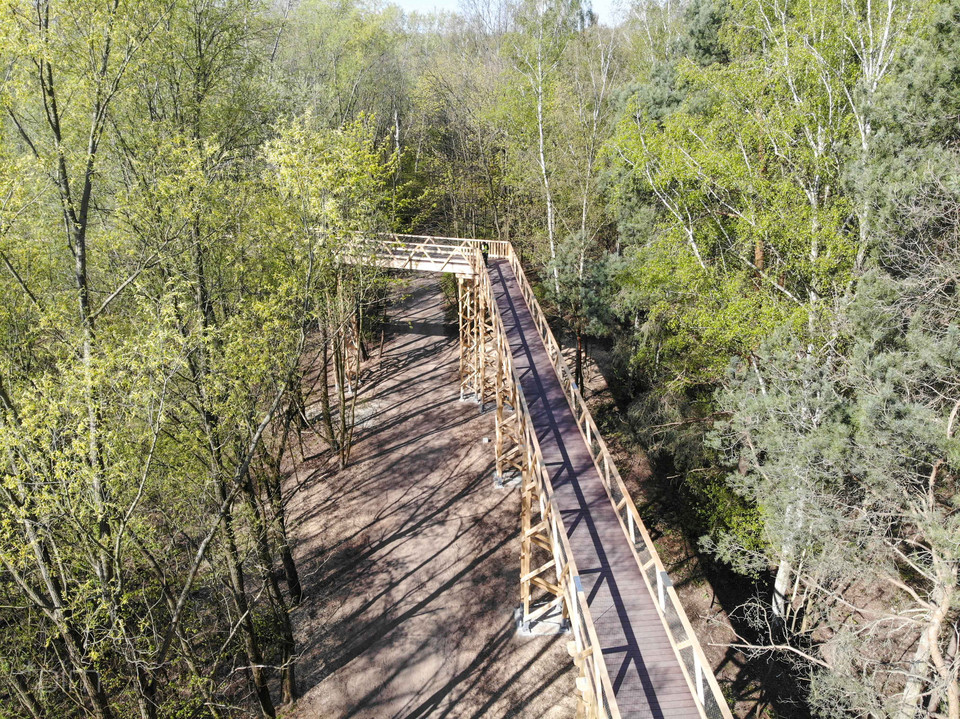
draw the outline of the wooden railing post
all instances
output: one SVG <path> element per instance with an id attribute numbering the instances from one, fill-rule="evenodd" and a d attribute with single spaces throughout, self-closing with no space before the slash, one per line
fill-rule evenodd
<path id="1" fill-rule="evenodd" d="M 462 402 L 465 398 L 465 380 L 468 369 L 469 340 L 468 338 L 469 328 L 467 304 L 469 300 L 465 277 L 458 277 L 457 285 L 458 291 L 459 360 L 460 396 Z"/>

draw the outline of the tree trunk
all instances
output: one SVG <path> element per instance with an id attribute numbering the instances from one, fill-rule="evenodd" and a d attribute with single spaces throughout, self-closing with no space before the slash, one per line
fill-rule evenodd
<path id="1" fill-rule="evenodd" d="M 249 605 L 245 589 L 245 581 L 237 547 L 233 524 L 232 512 L 228 511 L 224 518 L 223 524 L 226 543 L 226 557 L 230 579 L 230 587 L 240 619 L 240 627 L 246 654 L 250 668 L 250 674 L 261 713 L 268 719 L 273 719 L 276 715 L 264 669 L 263 657 L 257 638 L 252 615 L 252 609 Z M 219 479 L 218 484 L 221 503 L 227 499 L 227 491 L 223 482 Z"/>
<path id="2" fill-rule="evenodd" d="M 575 381 L 581 393 L 585 396 L 585 389 L 583 383 L 583 338 L 579 327 L 576 331 L 576 343 L 575 366 Z"/>
<path id="3" fill-rule="evenodd" d="M 16 696 L 24 711 L 33 719 L 42 719 L 43 714 L 42 709 L 28 686 L 19 675 L 12 673 L 5 678 L 8 684 Z"/>
<path id="4" fill-rule="evenodd" d="M 337 439 L 339 469 L 345 468 L 347 459 L 346 436 L 346 407 L 347 403 L 346 388 L 346 364 L 344 354 L 343 332 L 338 329 L 333 339 L 333 365 L 338 404 Z"/>
<path id="5" fill-rule="evenodd" d="M 91 704 L 92 713 L 96 719 L 113 719 L 114 715 L 109 705 L 109 701 L 101 683 L 99 673 L 94 669 L 89 668 L 81 648 L 83 644 L 82 636 L 61 618 L 58 624 L 58 629 L 63 639 L 72 665 L 77 668 L 84 690 Z"/>
<path id="6" fill-rule="evenodd" d="M 282 656 L 281 663 L 281 703 L 286 704 L 292 703 L 296 697 L 295 664 L 295 642 L 288 608 L 276 579 L 266 525 L 258 498 L 249 474 L 244 482 L 244 489 L 250 511 L 261 574 L 266 586 L 269 597 L 279 624 Z"/>
<path id="7" fill-rule="evenodd" d="M 330 352 L 329 347 L 329 329 L 325 323 L 321 331 L 320 377 L 319 381 L 321 392 L 321 413 L 322 425 L 326 433 L 326 440 L 331 451 L 339 452 L 339 449 L 333 423 L 329 384 L 330 380 L 329 373 Z"/>
<path id="8" fill-rule="evenodd" d="M 929 676 L 931 647 L 929 631 L 925 630 L 921 634 L 909 671 L 909 678 L 901 695 L 900 708 L 897 715 L 897 719 L 916 719 L 922 697 L 923 689 L 927 683 Z"/>
<path id="9" fill-rule="evenodd" d="M 349 411 L 343 444 L 345 449 L 344 466 L 349 463 L 356 423 L 355 421 L 356 405 L 359 393 L 359 381 L 361 369 L 361 355 L 358 348 L 354 367 L 357 380 L 357 388 L 353 393 L 349 405 Z M 358 338 L 363 326 L 362 321 L 362 314 L 358 306 L 357 315 L 357 324 Z"/>
<path id="10" fill-rule="evenodd" d="M 792 551 L 785 547 L 783 551 L 781 560 L 778 567 L 773 586 L 773 595 L 771 601 L 773 616 L 782 621 L 786 621 L 787 609 L 787 598 L 790 591 L 792 572 L 792 565 L 791 561 Z"/>
<path id="11" fill-rule="evenodd" d="M 70 608 L 64 601 L 63 593 L 65 584 L 62 578 L 57 576 L 51 556 L 58 556 L 59 552 L 36 534 L 37 518 L 28 514 L 21 519 L 25 537 L 45 590 L 45 597 L 39 591 L 29 587 L 4 559 L 3 564 L 25 594 L 46 616 L 62 639 L 73 671 L 79 677 L 81 686 L 89 702 L 92 713 L 98 719 L 113 719 L 113 714 L 98 671 L 90 666 L 85 645 L 83 632 L 75 627 L 70 617 Z M 23 505 L 11 491 L 5 491 L 5 499 L 18 508 Z M 21 498 L 26 496 L 26 488 L 21 486 L 19 490 Z"/>
<path id="12" fill-rule="evenodd" d="M 302 602 L 303 596 L 302 586 L 287 535 L 285 516 L 285 509 L 282 493 L 282 476 L 280 462 L 283 453 L 279 453 L 267 479 L 267 493 L 274 529 L 279 545 L 280 556 L 285 578 L 292 604 L 296 606 Z"/>
<path id="13" fill-rule="evenodd" d="M 954 562 L 945 561 L 932 552 L 936 583 L 930 594 L 931 611 L 918 643 L 909 671 L 909 678 L 903 691 L 898 719 L 913 719 L 919 710 L 923 695 L 931 680 L 931 670 L 936 667 L 947 691 L 948 715 L 950 719 L 957 719 L 960 715 L 960 692 L 956 678 L 942 656 L 939 644 L 942 631 L 956 593 L 958 569 Z M 930 706 L 930 711 L 935 710 L 936 706 Z"/>
<path id="14" fill-rule="evenodd" d="M 545 193 L 547 228 L 549 247 L 551 261 L 554 265 L 553 270 L 555 291 L 558 297 L 560 293 L 559 280 L 559 270 L 556 266 L 556 250 L 554 209 L 551 186 L 545 156 L 545 137 L 543 99 L 545 90 L 544 85 L 545 81 L 544 74 L 542 52 L 542 37 L 537 49 L 536 103 L 538 130 L 538 145 L 540 170 Z"/>

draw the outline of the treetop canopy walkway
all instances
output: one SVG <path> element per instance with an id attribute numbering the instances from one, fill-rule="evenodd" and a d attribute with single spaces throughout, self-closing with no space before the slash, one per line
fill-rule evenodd
<path id="1" fill-rule="evenodd" d="M 344 257 L 347 262 L 432 272 L 452 272 L 458 275 L 461 398 L 496 403 L 496 477 L 520 477 L 521 498 L 521 548 L 520 587 L 523 623 L 528 626 L 558 612 L 569 624 L 573 638 L 566 646 L 580 672 L 576 687 L 580 716 L 670 719 L 676 717 L 733 718 L 660 558 L 567 365 L 510 242 L 403 235 L 382 235 L 359 239 Z M 486 244 L 490 260 L 485 266 L 479 249 Z"/>

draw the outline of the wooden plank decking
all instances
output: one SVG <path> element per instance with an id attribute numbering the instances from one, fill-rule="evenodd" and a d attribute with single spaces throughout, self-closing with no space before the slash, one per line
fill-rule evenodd
<path id="1" fill-rule="evenodd" d="M 621 715 L 627 717 L 666 719 L 700 716 L 694 699 L 651 596 L 564 393 L 508 260 L 490 259 L 488 271 L 545 463 L 551 468 L 551 477 L 556 499 L 582 581 Z"/>

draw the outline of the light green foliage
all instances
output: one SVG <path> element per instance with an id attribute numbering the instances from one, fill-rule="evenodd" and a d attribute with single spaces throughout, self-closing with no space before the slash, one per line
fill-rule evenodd
<path id="1" fill-rule="evenodd" d="M 388 181 L 392 173 L 395 156 L 385 162 L 375 144 L 374 122 L 363 116 L 341 129 L 325 130 L 318 128 L 313 117 L 308 114 L 278 128 L 278 138 L 267 145 L 266 156 L 268 163 L 275 168 L 274 184 L 283 198 L 299 216 L 303 229 L 318 232 L 325 241 L 344 240 L 359 232 L 373 232 L 384 228 L 389 208 L 384 205 Z"/>
<path id="2" fill-rule="evenodd" d="M 952 285 L 957 262 L 954 228 L 941 219 L 956 207 L 956 190 L 941 178 L 950 176 L 956 163 L 954 127 L 918 119 L 949 115 L 956 104 L 951 68 L 956 64 L 955 3 L 936 3 L 922 34 L 872 95 L 869 144 L 862 132 L 850 132 L 847 174 L 850 204 L 872 232 L 857 253 L 873 248 L 871 271 L 856 273 L 853 292 L 836 302 L 832 318 L 818 332 L 781 330 L 764 343 L 764 349 L 732 375 L 718 401 L 730 414 L 713 438 L 748 470 L 731 476 L 727 484 L 761 510 L 766 550 L 747 545 L 736 530 L 722 533 L 713 549 L 740 568 L 779 566 L 801 591 L 788 601 L 787 614 L 803 620 L 789 624 L 788 641 L 806 649 L 802 669 L 811 673 L 810 708 L 820 716 L 861 715 L 912 717 L 919 712 L 960 712 L 953 644 L 958 613 L 956 559 L 960 552 L 960 527 L 957 523 L 956 367 L 960 359 L 957 328 L 958 310 Z M 852 35 L 850 16 L 844 16 L 843 34 Z M 851 76 L 849 87 L 858 88 L 863 80 Z"/>
<path id="3" fill-rule="evenodd" d="M 508 86 L 492 39 L 476 48 L 468 47 L 469 38 L 455 38 L 452 45 L 410 49 L 424 55 L 424 66 L 417 74 L 409 96 L 410 107 L 405 121 L 400 119 L 400 133 L 406 149 L 400 159 L 404 183 L 400 189 L 403 199 L 396 218 L 399 226 L 429 233 L 477 236 L 518 236 L 526 226 L 527 217 L 515 208 L 526 200 L 515 185 L 506 151 L 507 139 L 514 131 L 511 116 L 515 88 Z"/>
<path id="4" fill-rule="evenodd" d="M 0 638 L 0 694 L 33 713 L 60 714 L 172 716 L 190 707 L 219 717 L 222 652 L 245 652 L 250 663 L 282 665 L 283 695 L 290 700 L 295 655 L 282 628 L 288 605 L 279 590 L 251 592 L 250 577 L 273 577 L 272 555 L 288 551 L 271 452 L 284 453 L 296 405 L 299 358 L 325 277 L 310 262 L 314 236 L 305 231 L 305 218 L 291 209 L 267 169 L 263 148 L 272 88 L 264 71 L 265 42 L 277 37 L 264 5 L 239 0 L 225 3 L 41 3 L 5 6 L 0 17 L 8 68 L 0 94 L 5 116 L 0 131 L 0 291 L 0 449 L 7 458 L 0 480 L 0 585 L 5 596 L 3 624 L 11 626 L 13 607 L 29 606 L 32 620 Z M 381 179 L 391 168 L 373 148 L 372 130 L 358 124 L 315 144 L 329 198 L 318 214 L 330 224 L 368 230 L 387 202 Z M 253 547 L 263 565 L 247 567 L 242 559 Z M 272 712 L 270 697 L 259 697 L 262 712 Z"/>
<path id="5" fill-rule="evenodd" d="M 377 119 L 377 136 L 382 137 L 390 126 L 394 110 L 399 110 L 406 77 L 402 70 L 403 60 L 400 47 L 403 31 L 399 9 L 391 6 L 375 10 L 366 4 L 350 0 L 312 0 L 293 5 L 284 22 L 275 54 L 276 60 L 284 66 L 285 76 L 282 90 L 286 96 L 285 105 L 294 113 L 311 112 L 320 125 L 333 129 L 347 124 L 366 112 Z"/>
<path id="6" fill-rule="evenodd" d="M 748 355 L 771 330 L 791 319 L 791 309 L 796 322 L 806 317 L 801 308 L 794 309 L 757 292 L 755 283 L 742 273 L 725 279 L 718 269 L 711 268 L 705 272 L 685 250 L 684 240 L 668 236 L 636 249 L 630 253 L 631 263 L 619 278 L 623 307 L 644 314 L 644 324 L 635 339 L 635 354 L 633 360 L 639 368 L 663 378 L 678 393 L 693 385 L 710 385 L 723 375 L 731 355 Z"/>
<path id="7" fill-rule="evenodd" d="M 844 88 L 822 85 L 813 59 L 832 50 L 837 41 L 826 34 L 817 37 L 818 45 L 793 53 L 788 64 L 782 56 L 807 21 L 799 18 L 780 33 L 751 42 L 733 29 L 759 20 L 739 17 L 747 9 L 732 8 L 727 44 L 735 60 L 703 67 L 690 61 L 679 62 L 674 81 L 686 97 L 665 116 L 642 94 L 636 96 L 617 136 L 617 152 L 629 169 L 618 194 L 626 194 L 631 186 L 646 186 L 662 208 L 662 240 L 651 240 L 667 251 L 638 252 L 638 260 L 649 257 L 658 264 L 674 255 L 676 265 L 664 273 L 641 265 L 631 276 L 656 286 L 658 277 L 680 276 L 686 289 L 673 290 L 670 304 L 679 315 L 689 311 L 691 319 L 678 319 L 680 337 L 690 336 L 687 330 L 702 327 L 704 316 L 715 316 L 718 306 L 732 308 L 721 320 L 724 330 L 705 344 L 718 360 L 704 363 L 706 372 L 721 370 L 727 356 L 749 352 L 772 325 L 789 321 L 820 296 L 841 294 L 849 283 L 857 243 L 843 228 L 850 211 L 849 202 L 838 192 L 840 149 L 848 136 L 851 121 L 838 104 Z M 674 298 L 687 296 L 693 304 L 678 304 Z"/>

